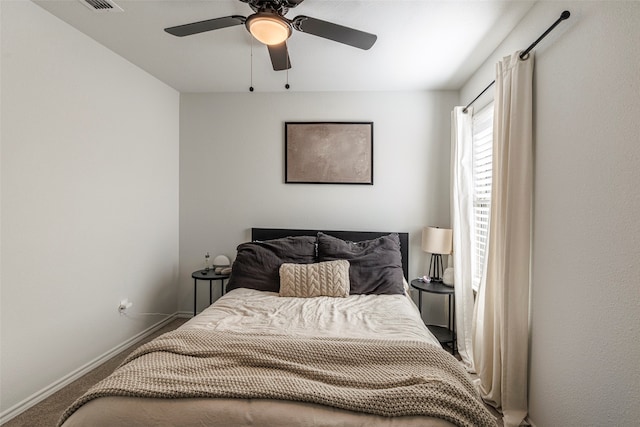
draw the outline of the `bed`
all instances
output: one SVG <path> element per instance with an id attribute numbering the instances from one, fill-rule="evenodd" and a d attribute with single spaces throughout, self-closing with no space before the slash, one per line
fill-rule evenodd
<path id="1" fill-rule="evenodd" d="M 251 241 L 239 245 L 225 295 L 184 325 L 138 348 L 109 377 L 97 384 L 65 411 L 59 424 L 64 427 L 91 426 L 396 426 L 496 426 L 495 418 L 485 409 L 466 372 L 448 352 L 444 351 L 422 321 L 416 306 L 408 296 L 408 233 L 326 231 L 253 228 Z"/>

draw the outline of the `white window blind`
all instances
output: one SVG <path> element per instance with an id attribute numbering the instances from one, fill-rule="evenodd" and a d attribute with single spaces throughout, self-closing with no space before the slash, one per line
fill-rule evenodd
<path id="1" fill-rule="evenodd" d="M 472 288 L 477 291 L 482 277 L 486 259 L 491 197 L 492 163 L 493 133 L 493 103 L 474 114 L 472 135 L 473 143 L 473 213 L 474 234 L 472 239 L 473 246 L 471 263 L 473 278 Z"/>

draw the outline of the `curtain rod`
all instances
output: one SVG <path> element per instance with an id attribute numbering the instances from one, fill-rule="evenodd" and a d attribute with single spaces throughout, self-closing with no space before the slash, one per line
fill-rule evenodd
<path id="1" fill-rule="evenodd" d="M 561 22 L 569 18 L 570 16 L 570 12 L 566 10 L 561 13 L 559 18 L 537 39 L 524 51 L 519 55 L 520 59 L 524 60 L 528 58 L 529 52 L 543 39 Z M 485 89 L 468 104 L 466 106 L 463 110 L 464 113 L 467 113 L 468 108 L 486 92 L 490 88 L 496 83 L 494 79 Z"/>

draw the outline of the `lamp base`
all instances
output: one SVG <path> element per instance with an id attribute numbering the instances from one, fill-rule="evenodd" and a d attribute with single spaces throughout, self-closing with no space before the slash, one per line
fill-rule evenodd
<path id="1" fill-rule="evenodd" d="M 442 276 L 444 269 L 443 270 L 442 254 L 432 254 L 431 257 L 429 271 L 428 275 L 432 282 L 442 282 Z"/>

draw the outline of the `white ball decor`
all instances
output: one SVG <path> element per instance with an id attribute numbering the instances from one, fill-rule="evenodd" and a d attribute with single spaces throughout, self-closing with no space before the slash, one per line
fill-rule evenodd
<path id="1" fill-rule="evenodd" d="M 214 258 L 213 262 L 213 266 L 216 267 L 227 267 L 231 264 L 230 260 L 227 256 L 223 255 L 219 255 Z"/>
<path id="2" fill-rule="evenodd" d="M 452 267 L 447 267 L 449 268 L 446 268 L 443 274 L 443 284 L 452 287 L 454 286 L 454 271 Z"/>

